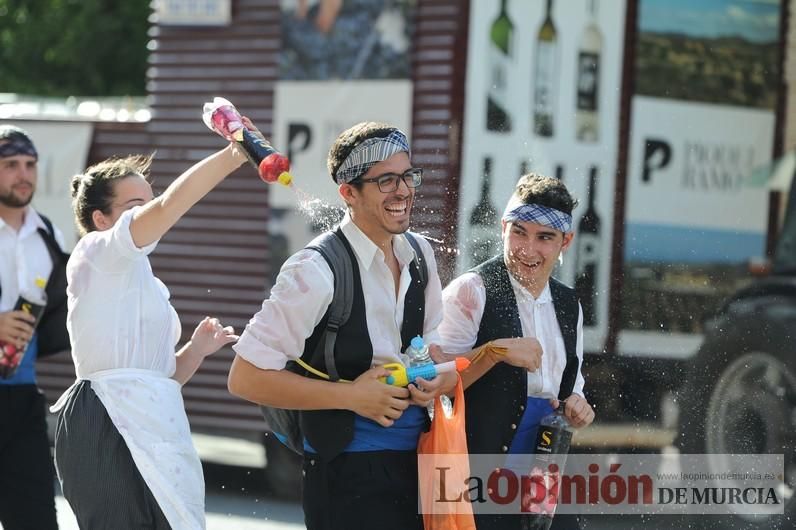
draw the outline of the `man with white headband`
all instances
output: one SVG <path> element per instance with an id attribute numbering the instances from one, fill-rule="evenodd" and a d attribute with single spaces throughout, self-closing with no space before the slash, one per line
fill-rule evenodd
<path id="1" fill-rule="evenodd" d="M 467 405 L 466 426 L 470 454 L 533 454 L 537 428 L 541 419 L 558 407 L 559 400 L 565 400 L 565 416 L 574 427 L 584 427 L 593 421 L 594 413 L 583 394 L 584 380 L 580 370 L 583 355 L 582 332 L 582 312 L 575 291 L 551 277 L 554 266 L 573 241 L 572 211 L 577 203 L 558 179 L 531 174 L 521 177 L 502 217 L 503 254 L 490 259 L 452 281 L 443 292 L 444 318 L 440 328 L 443 348 L 448 355 L 466 355 L 475 362 L 462 374 Z M 521 519 L 519 515 L 476 515 L 478 530 L 521 529 Z M 577 522 L 569 521 L 562 528 L 576 528 Z M 559 526 L 565 516 L 558 516 L 552 525 Z M 505 349 L 480 348 L 488 343 Z"/>
<path id="2" fill-rule="evenodd" d="M 422 181 L 422 169 L 412 167 L 409 143 L 400 129 L 367 121 L 342 132 L 331 148 L 326 164 L 348 211 L 334 234 L 343 244 L 353 270 L 353 300 L 350 319 L 336 330 L 331 374 L 323 356 L 315 353 L 325 331 L 338 273 L 313 245 L 287 259 L 263 308 L 253 317 L 234 349 L 237 354 L 230 373 L 229 385 L 231 392 L 257 404 L 299 411 L 304 452 L 303 504 L 307 529 L 422 529 L 422 519 L 418 514 L 416 450 L 419 436 L 427 424 L 426 406 L 439 394 L 454 389 L 456 374 L 443 374 L 430 381 L 421 380 L 407 389 L 386 385 L 377 379 L 389 374 L 381 365 L 402 361 L 401 354 L 415 335 L 422 335 L 427 345 L 440 342 L 437 329 L 442 317 L 441 287 L 432 248 L 424 238 L 407 232 L 416 189 Z M 421 276 L 421 266 L 428 272 Z"/>

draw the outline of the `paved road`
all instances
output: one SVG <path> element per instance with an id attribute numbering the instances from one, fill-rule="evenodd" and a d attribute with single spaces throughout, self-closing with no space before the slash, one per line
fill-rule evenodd
<path id="1" fill-rule="evenodd" d="M 245 500 L 233 495 L 213 495 L 207 498 L 207 530 L 296 530 L 305 529 L 300 507 L 295 504 L 282 503 L 271 499 L 256 501 Z M 78 530 L 78 526 L 67 503 L 63 497 L 58 497 L 56 501 L 58 513 L 59 529 L 64 530 Z"/>
<path id="2" fill-rule="evenodd" d="M 278 499 L 265 490 L 260 479 L 260 469 L 205 464 L 205 477 L 207 485 L 206 514 L 207 513 L 207 530 L 297 530 L 304 529 L 302 510 L 298 502 Z M 60 530 L 78 530 L 78 526 L 66 500 L 60 494 L 56 500 Z"/>

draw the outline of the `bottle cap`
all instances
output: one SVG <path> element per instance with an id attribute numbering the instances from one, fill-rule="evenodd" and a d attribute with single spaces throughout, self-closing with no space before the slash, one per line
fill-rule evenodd
<path id="1" fill-rule="evenodd" d="M 423 348 L 425 346 L 424 341 L 422 337 L 418 335 L 411 339 L 410 346 L 415 349 L 419 350 Z"/>
<path id="2" fill-rule="evenodd" d="M 277 182 L 285 186 L 289 187 L 292 183 L 292 175 L 288 172 L 286 171 L 281 173 L 277 179 Z"/>

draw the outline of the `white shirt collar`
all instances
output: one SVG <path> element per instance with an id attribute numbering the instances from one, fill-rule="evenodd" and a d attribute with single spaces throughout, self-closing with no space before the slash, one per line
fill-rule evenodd
<path id="1" fill-rule="evenodd" d="M 23 223 L 16 235 L 21 239 L 31 234 L 36 232 L 39 227 L 47 230 L 47 226 L 37 212 L 28 205 L 26 209 Z M 3 230 L 7 228 L 11 229 L 11 227 L 0 217 L 0 230 Z"/>
<path id="2" fill-rule="evenodd" d="M 359 258 L 366 270 L 370 270 L 377 256 L 381 256 L 383 260 L 384 253 L 352 220 L 347 211 L 344 217 L 340 224 L 341 229 L 351 245 L 354 252 Z M 402 268 L 410 263 L 414 258 L 414 251 L 404 235 L 393 235 L 392 242 L 393 251 Z"/>
<path id="3" fill-rule="evenodd" d="M 537 300 L 522 284 L 514 278 L 510 271 L 507 271 L 518 302 L 519 303 L 527 302 L 540 304 L 552 302 L 552 297 L 549 285 L 549 281 L 546 283 Z"/>

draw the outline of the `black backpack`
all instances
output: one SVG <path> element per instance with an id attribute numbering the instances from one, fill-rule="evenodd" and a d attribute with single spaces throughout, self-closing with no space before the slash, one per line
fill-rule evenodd
<path id="1" fill-rule="evenodd" d="M 314 352 L 309 352 L 309 359 L 322 358 L 326 374 L 332 382 L 340 379 L 335 365 L 334 348 L 338 331 L 349 319 L 353 303 L 355 285 L 351 258 L 343 242 L 334 230 L 317 236 L 306 248 L 319 252 L 328 264 L 334 276 L 334 289 L 333 298 L 327 310 L 328 318 L 325 331 Z M 299 454 L 303 454 L 303 437 L 299 421 L 299 411 L 265 406 L 260 406 L 261 410 L 270 430 L 278 435 L 279 439 L 289 448 Z M 428 270 L 422 251 L 415 237 L 407 231 L 405 235 L 414 251 L 421 286 L 424 291 L 428 281 Z M 291 361 L 287 364 L 286 369 L 305 376 L 307 371 L 297 362 Z"/>
<path id="2" fill-rule="evenodd" d="M 48 297 L 48 303 L 37 329 L 38 339 L 38 358 L 44 357 L 70 349 L 70 341 L 66 325 L 67 309 L 67 297 L 66 290 L 67 286 L 66 267 L 69 255 L 62 250 L 55 238 L 53 225 L 47 217 L 39 214 L 47 227 L 47 231 L 39 228 L 38 232 L 47 245 L 53 264 L 53 268 L 45 290 Z"/>
<path id="3" fill-rule="evenodd" d="M 36 329 L 38 348 L 38 358 L 70 349 L 70 343 L 66 325 L 67 307 L 67 299 L 66 290 L 67 286 L 66 267 L 69 255 L 62 250 L 56 240 L 53 224 L 47 217 L 39 213 L 39 215 L 47 229 L 39 228 L 38 233 L 45 243 L 52 261 L 52 271 L 46 285 L 47 305 Z"/>

